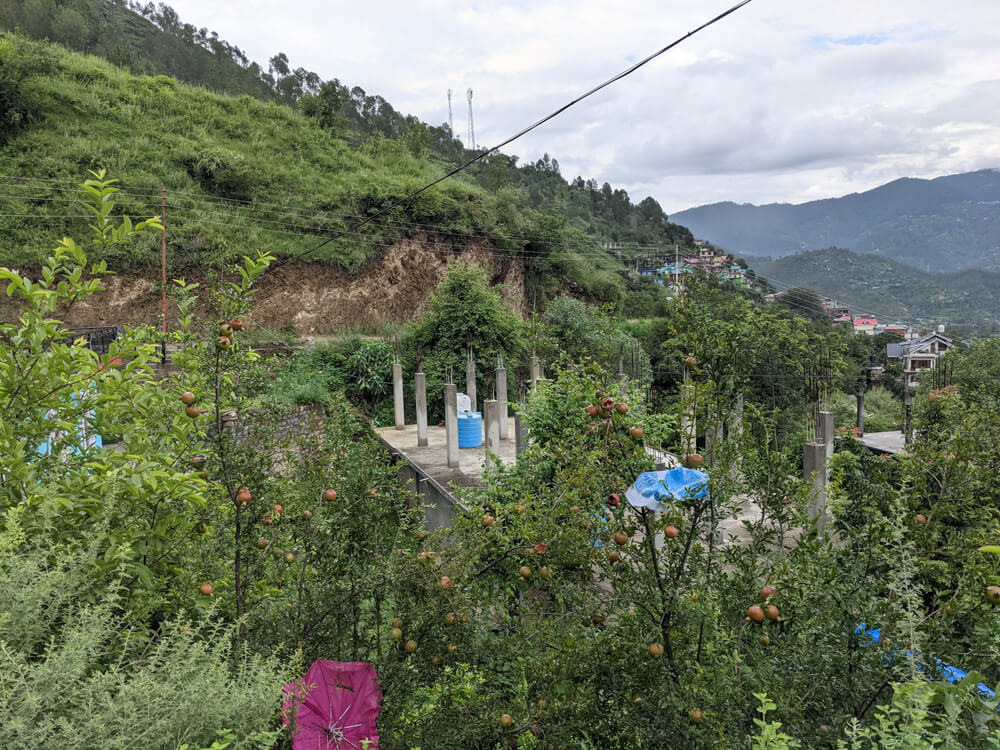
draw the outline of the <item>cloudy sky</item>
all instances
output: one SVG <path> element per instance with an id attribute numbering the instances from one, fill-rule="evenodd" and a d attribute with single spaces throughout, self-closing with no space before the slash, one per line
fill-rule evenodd
<path id="1" fill-rule="evenodd" d="M 625 187 L 635 201 L 653 195 L 669 213 L 711 201 L 798 202 L 864 190 L 902 176 L 926 177 L 1000 165 L 1000 3 L 995 0 L 754 0 L 748 6 L 505 149 L 528 160 L 551 153 L 568 179 L 578 174 Z M 491 145 L 704 22 L 736 0 L 605 0 L 480 2 L 476 0 L 369 0 L 365 3 L 313 0 L 171 0 L 184 21 L 213 30 L 260 62 L 283 50 L 293 64 L 384 96 L 398 109 L 435 124 L 447 121 L 447 89 L 453 89 L 456 134 L 467 132 L 465 89 L 472 87 L 477 144 Z"/>

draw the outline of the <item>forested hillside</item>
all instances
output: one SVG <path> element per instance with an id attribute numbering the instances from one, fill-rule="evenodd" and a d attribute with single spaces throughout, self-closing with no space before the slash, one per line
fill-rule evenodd
<path id="1" fill-rule="evenodd" d="M 0 227 L 0 256 L 24 263 L 37 263 L 57 238 L 86 223 L 66 195 L 85 169 L 104 168 L 122 181 L 121 206 L 135 216 L 159 213 L 159 187 L 166 186 L 171 242 L 200 264 L 262 246 L 286 258 L 314 246 L 332 233 L 351 230 L 347 236 L 309 255 L 310 260 L 334 261 L 353 272 L 399 238 L 431 234 L 460 246 L 472 238 L 485 237 L 497 254 L 526 260 L 529 284 L 544 297 L 567 284 L 596 299 L 620 300 L 628 284 L 616 270 L 634 254 L 636 246 L 691 242 L 690 231 L 669 222 L 654 198 L 634 204 L 625 191 L 579 177 L 568 183 L 550 156 L 519 166 L 517 156 L 497 154 L 356 232 L 351 226 L 473 155 L 443 126 L 431 126 L 397 112 L 385 99 L 291 66 L 285 54 L 274 55 L 266 71 L 217 35 L 182 22 L 167 5 L 130 8 L 101 0 L 77 0 L 40 15 L 32 3 L 15 0 L 0 8 L 0 25 L 22 33 L 0 36 L 0 178 L 4 185 Z M 156 241 L 147 242 L 108 259 L 116 267 L 141 266 L 155 260 Z M 28 42 L 23 33 L 109 58 L 114 65 L 48 44 Z M 610 241 L 625 246 L 621 258 L 601 248 Z M 188 87 L 163 73 L 197 85 Z"/>
<path id="2" fill-rule="evenodd" d="M 1000 170 L 989 169 L 928 180 L 904 178 L 862 193 L 798 204 L 740 205 L 729 202 L 702 206 L 677 213 L 675 217 L 701 236 L 735 252 L 779 257 L 809 249 L 837 246 L 859 253 L 874 253 L 931 273 L 981 268 L 1000 271 Z"/>
<path id="3" fill-rule="evenodd" d="M 843 249 L 829 248 L 771 260 L 749 258 L 750 264 L 764 276 L 794 287 L 810 287 L 849 306 L 856 312 L 873 312 L 881 319 L 915 321 L 931 324 L 945 322 L 975 326 L 980 333 L 988 333 L 1000 326 L 1000 273 L 984 271 L 965 271 L 935 274 L 920 271 L 898 262 L 872 254 L 860 255 Z"/>

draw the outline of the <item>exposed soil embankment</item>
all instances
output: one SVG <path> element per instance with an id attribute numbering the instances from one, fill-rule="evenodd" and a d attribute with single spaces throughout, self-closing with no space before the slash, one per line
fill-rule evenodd
<path id="1" fill-rule="evenodd" d="M 439 243 L 427 238 L 400 240 L 354 275 L 328 263 L 290 263 L 267 273 L 256 283 L 258 291 L 253 308 L 253 321 L 273 329 L 292 328 L 301 335 L 325 334 L 348 328 L 375 328 L 385 323 L 406 323 L 422 310 L 430 293 L 442 278 L 450 264 L 463 262 L 486 268 L 508 304 L 523 316 L 528 312 L 524 286 L 524 270 L 521 261 L 508 262 L 484 241 L 472 241 L 457 253 L 452 243 Z M 103 283 L 106 290 L 76 304 L 68 311 L 59 311 L 56 316 L 73 326 L 159 324 L 160 298 L 156 283 L 158 274 L 152 270 L 146 275 L 126 272 L 107 277 Z M 14 304 L 0 284 L 0 319 L 10 322 L 16 317 Z M 182 274 L 188 283 L 205 281 L 189 268 Z M 173 320 L 174 314 L 168 303 L 168 320 Z"/>

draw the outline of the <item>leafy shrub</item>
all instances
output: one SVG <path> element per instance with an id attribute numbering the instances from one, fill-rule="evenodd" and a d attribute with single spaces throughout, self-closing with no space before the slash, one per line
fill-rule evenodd
<path id="1" fill-rule="evenodd" d="M 471 347 L 477 370 L 477 393 L 487 393 L 500 355 L 509 368 L 527 353 L 526 328 L 516 314 L 505 306 L 498 292 L 490 286 L 486 271 L 473 266 L 458 264 L 449 268 L 447 275 L 431 295 L 428 312 L 414 328 L 412 335 L 406 343 L 410 358 L 421 359 L 429 382 L 443 382 L 449 373 L 458 384 L 463 383 L 467 356 L 467 347 Z M 512 384 L 509 391 L 511 398 L 514 392 Z"/>
<path id="2" fill-rule="evenodd" d="M 392 367 L 394 359 L 391 347 L 383 341 L 371 339 L 359 339 L 351 342 L 352 353 L 348 356 L 345 365 L 345 375 L 348 395 L 357 400 L 363 407 L 372 408 L 381 400 L 390 394 L 392 386 Z"/>
<path id="3" fill-rule="evenodd" d="M 230 626 L 166 621 L 153 632 L 133 631 L 115 613 L 122 603 L 113 593 L 89 603 L 78 595 L 89 586 L 83 571 L 94 568 L 88 554 L 49 554 L 8 533 L 0 544 L 0 684 L 4 688 L 0 706 L 0 746 L 7 748 L 93 748 L 129 750 L 138 747 L 173 750 L 186 741 L 198 747 L 212 743 L 218 729 L 229 728 L 236 739 L 234 747 L 257 747 L 257 741 L 270 738 L 285 676 L 278 660 L 253 656 L 235 645 L 235 630 Z"/>
<path id="4" fill-rule="evenodd" d="M 0 33 L 0 145 L 11 139 L 22 129 L 28 125 L 34 114 L 27 94 L 24 89 L 25 82 L 32 77 L 49 73 L 54 66 L 54 57 L 44 45 L 22 42 L 15 44 L 13 36 Z"/>
<path id="5" fill-rule="evenodd" d="M 243 155 L 227 149 L 215 148 L 198 153 L 185 160 L 190 175 L 207 191 L 223 197 L 239 200 L 248 200 L 252 198 L 254 186 L 260 183 L 260 177 Z"/>
<path id="6" fill-rule="evenodd" d="M 902 429 L 902 405 L 889 390 L 880 388 L 868 391 L 864 397 L 865 419 L 865 432 L 882 432 Z M 856 396 L 842 393 L 837 393 L 833 401 L 834 420 L 837 427 L 852 426 L 857 423 L 857 407 Z"/>
<path id="7" fill-rule="evenodd" d="M 608 372 L 617 373 L 620 356 L 625 371 L 631 379 L 645 382 L 651 379 L 652 373 L 648 356 L 637 339 L 622 329 L 606 309 L 598 308 L 568 296 L 560 296 L 553 300 L 546 309 L 543 318 L 559 348 L 573 361 L 589 360 L 600 365 Z"/>

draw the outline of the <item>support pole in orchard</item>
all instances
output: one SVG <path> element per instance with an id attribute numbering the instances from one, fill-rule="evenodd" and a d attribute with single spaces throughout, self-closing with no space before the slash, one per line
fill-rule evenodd
<path id="1" fill-rule="evenodd" d="M 833 456 L 834 450 L 834 416 L 832 412 L 826 411 L 820 411 L 818 414 L 818 422 L 817 429 L 819 441 L 825 445 L 826 449 L 826 457 L 828 461 Z"/>
<path id="2" fill-rule="evenodd" d="M 697 432 L 695 390 L 695 386 L 692 380 L 689 365 L 685 362 L 684 369 L 684 381 L 681 387 L 681 430 L 685 453 L 695 453 Z"/>
<path id="3" fill-rule="evenodd" d="M 527 429 L 522 414 L 522 406 L 520 403 L 515 411 L 514 421 L 515 439 L 515 450 L 517 457 L 527 448 Z"/>
<path id="4" fill-rule="evenodd" d="M 502 356 L 498 355 L 498 366 L 495 373 L 496 393 L 496 399 L 498 403 L 499 437 L 500 441 L 509 439 L 509 419 L 507 393 L 507 372 L 503 365 Z"/>
<path id="5" fill-rule="evenodd" d="M 811 484 L 809 511 L 810 518 L 817 522 L 817 531 L 820 536 L 824 534 L 827 517 L 826 511 L 827 491 L 827 478 L 826 445 L 818 441 L 814 441 L 805 444 L 803 451 L 803 479 Z"/>
<path id="6" fill-rule="evenodd" d="M 458 432 L 457 388 L 454 383 L 449 382 L 444 385 L 446 442 L 447 467 L 455 468 L 459 466 Z"/>
<path id="7" fill-rule="evenodd" d="M 912 442 L 913 437 L 912 420 L 912 393 L 906 375 L 904 375 L 904 388 L 903 392 L 904 398 L 903 432 L 904 440 L 904 446 L 908 447 Z"/>
<path id="8" fill-rule="evenodd" d="M 499 423 L 499 405 L 497 399 L 486 399 L 483 403 L 484 422 L 485 430 L 485 449 L 487 460 L 490 461 L 492 456 L 497 456 L 500 450 Z"/>
<path id="9" fill-rule="evenodd" d="M 472 347 L 469 345 L 466 366 L 466 393 L 469 397 L 471 404 L 470 411 L 477 412 L 476 365 L 472 353 Z"/>
<path id="10" fill-rule="evenodd" d="M 537 390 L 537 384 L 541 377 L 540 362 L 538 357 L 533 354 L 529 359 L 529 375 L 531 390 L 533 391 Z"/>
<path id="11" fill-rule="evenodd" d="M 167 282 L 166 259 L 166 189 L 163 185 L 161 188 L 161 223 L 162 227 L 161 234 L 161 331 L 164 335 L 161 344 L 161 361 L 166 364 L 166 339 L 167 325 L 166 321 L 167 317 Z"/>
<path id="12" fill-rule="evenodd" d="M 425 373 L 420 370 L 415 375 L 415 401 L 417 433 L 417 446 L 422 447 L 428 445 L 427 399 L 426 392 L 426 378 Z"/>
<path id="13" fill-rule="evenodd" d="M 394 403 L 395 429 L 399 430 L 403 430 L 405 426 L 404 401 L 403 394 L 403 380 L 401 363 L 395 362 L 392 368 Z"/>

